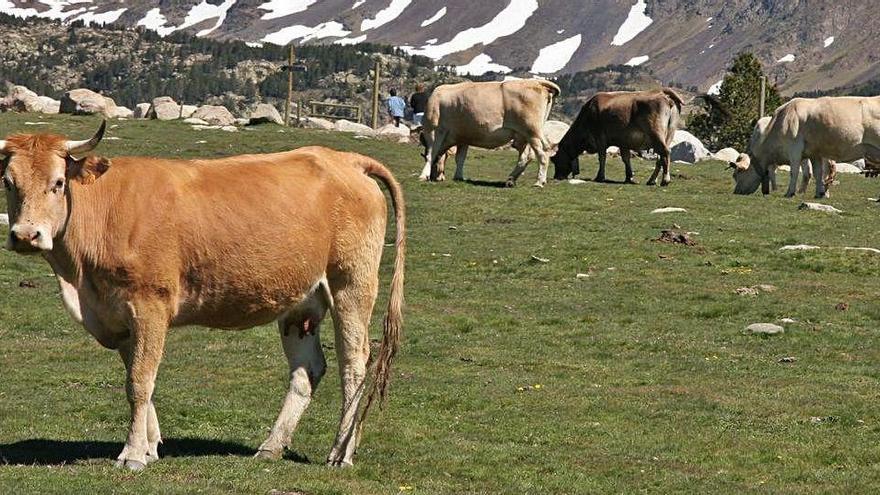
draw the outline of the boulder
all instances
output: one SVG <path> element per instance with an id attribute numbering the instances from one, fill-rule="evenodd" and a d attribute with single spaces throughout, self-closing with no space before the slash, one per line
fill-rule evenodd
<path id="1" fill-rule="evenodd" d="M 184 123 L 192 125 L 196 125 L 205 126 L 209 123 L 201 119 L 191 117 L 189 118 L 185 118 L 183 121 Z"/>
<path id="2" fill-rule="evenodd" d="M 232 126 L 235 122 L 235 118 L 231 112 L 224 106 L 210 105 L 206 105 L 201 107 L 193 113 L 192 117 L 200 119 L 205 121 L 212 125 L 227 126 Z"/>
<path id="3" fill-rule="evenodd" d="M 271 123 L 282 125 L 284 125 L 283 118 L 276 108 L 273 105 L 262 103 L 256 106 L 253 111 L 251 111 L 248 117 L 248 125 L 253 125 Z"/>
<path id="4" fill-rule="evenodd" d="M 60 103 L 60 113 L 64 113 L 80 115 L 102 114 L 109 117 L 112 115 L 116 106 L 113 100 L 88 89 L 81 88 L 68 91 L 62 97 Z"/>
<path id="5" fill-rule="evenodd" d="M 566 132 L 568 132 L 570 126 L 564 122 L 553 120 L 549 120 L 544 123 L 543 129 L 544 137 L 549 141 L 551 145 L 557 145 L 562 139 Z"/>
<path id="6" fill-rule="evenodd" d="M 735 162 L 740 154 L 736 149 L 732 148 L 723 148 L 714 154 L 713 157 L 717 160 L 727 163 Z"/>
<path id="7" fill-rule="evenodd" d="M 399 127 L 389 123 L 379 128 L 374 132 L 380 137 L 402 143 L 408 143 L 410 139 L 410 131 L 409 127 L 402 125 Z"/>
<path id="8" fill-rule="evenodd" d="M 140 119 L 144 119 L 149 118 L 149 115 L 151 107 L 151 103 L 138 103 L 135 107 L 133 111 L 133 118 Z"/>
<path id="9" fill-rule="evenodd" d="M 671 161 L 683 161 L 689 163 L 696 163 L 709 157 L 710 153 L 699 139 L 688 132 L 681 130 L 676 130 L 671 149 Z"/>
<path id="10" fill-rule="evenodd" d="M 375 131 L 370 127 L 363 124 L 356 123 L 343 119 L 337 121 L 334 125 L 335 130 L 341 132 L 354 133 L 359 135 L 370 136 L 375 134 Z"/>
<path id="11" fill-rule="evenodd" d="M 27 112 L 58 113 L 58 107 L 61 103 L 51 98 L 38 95 L 24 86 L 13 86 L 8 95 L 0 105 L 0 110 L 8 111 Z"/>
<path id="12" fill-rule="evenodd" d="M 860 171 L 864 171 L 866 166 L 866 161 L 863 157 L 862 159 L 857 160 L 852 163 L 852 166 L 857 167 Z"/>
<path id="13" fill-rule="evenodd" d="M 334 130 L 334 123 L 330 120 L 314 117 L 306 117 L 301 120 L 301 127 L 309 129 Z"/>
<path id="14" fill-rule="evenodd" d="M 182 105 L 181 118 L 185 119 L 192 117 L 194 113 L 198 110 L 198 106 L 194 105 Z"/>
<path id="15" fill-rule="evenodd" d="M 249 125 L 249 119 L 247 118 L 235 118 L 234 123 L 235 125 L 240 126 L 245 126 Z"/>
<path id="16" fill-rule="evenodd" d="M 179 119 L 181 107 L 171 97 L 165 96 L 153 98 L 150 109 L 148 111 L 148 118 L 161 120 L 165 121 Z"/>
<path id="17" fill-rule="evenodd" d="M 132 118 L 134 114 L 134 112 L 126 107 L 122 106 L 117 106 L 112 109 L 112 114 L 107 116 L 110 118 L 117 118 L 117 119 L 121 118 L 125 119 Z"/>
<path id="18" fill-rule="evenodd" d="M 862 174 L 864 166 L 864 161 L 862 161 L 862 168 L 859 168 L 857 165 L 843 162 L 836 163 L 836 173 L 851 174 Z"/>
<path id="19" fill-rule="evenodd" d="M 767 335 L 776 335 L 784 333 L 784 328 L 778 325 L 770 323 L 756 323 L 748 326 L 747 329 L 750 333 L 754 334 Z"/>
<path id="20" fill-rule="evenodd" d="M 799 205 L 798 209 L 801 210 L 820 211 L 830 213 L 842 213 L 842 211 L 830 205 L 822 204 L 820 203 L 804 202 Z"/>

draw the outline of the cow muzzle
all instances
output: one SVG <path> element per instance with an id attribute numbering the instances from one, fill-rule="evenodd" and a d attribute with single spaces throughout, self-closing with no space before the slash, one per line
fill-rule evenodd
<path id="1" fill-rule="evenodd" d="M 35 253 L 43 251 L 51 251 L 53 248 L 53 241 L 48 229 L 41 226 L 19 225 L 14 225 L 10 230 L 7 247 L 11 250 L 22 254 Z"/>

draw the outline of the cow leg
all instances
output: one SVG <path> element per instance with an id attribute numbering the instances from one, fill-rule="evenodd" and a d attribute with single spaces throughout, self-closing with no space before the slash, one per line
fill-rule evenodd
<path id="1" fill-rule="evenodd" d="M 812 165 L 816 187 L 816 198 L 825 198 L 830 197 L 827 193 L 825 181 L 825 171 L 827 160 L 823 159 L 814 159 Z"/>
<path id="2" fill-rule="evenodd" d="M 607 151 L 604 147 L 600 146 L 598 153 L 598 158 L 599 168 L 597 174 L 594 179 L 594 182 L 606 182 L 606 177 L 605 170 L 607 155 Z"/>
<path id="3" fill-rule="evenodd" d="M 360 428 L 358 414 L 359 405 L 365 389 L 366 367 L 370 352 L 368 326 L 378 289 L 378 279 L 375 275 L 378 271 L 378 256 L 373 263 L 372 259 L 367 267 L 359 267 L 360 280 L 351 278 L 345 286 L 333 293 L 335 305 L 332 312 L 334 321 L 337 358 L 340 372 L 343 401 L 338 433 L 327 460 L 328 465 L 339 467 L 352 465 L 355 452 L 359 442 Z M 362 274 L 370 274 L 366 278 Z"/>
<path id="4" fill-rule="evenodd" d="M 259 448 L 256 457 L 268 459 L 280 459 L 285 447 L 289 446 L 290 438 L 326 371 L 326 362 L 320 342 L 320 320 L 326 310 L 322 307 L 320 311 L 304 314 L 295 314 L 279 319 L 278 324 L 283 349 L 289 365 L 290 385 L 279 415 L 268 437 Z"/>
<path id="5" fill-rule="evenodd" d="M 669 147 L 662 147 L 659 151 L 660 158 L 659 159 L 661 165 L 662 163 L 663 173 L 663 177 L 660 184 L 662 186 L 666 186 L 671 183 L 670 166 L 670 157 L 671 155 Z"/>
<path id="6" fill-rule="evenodd" d="M 454 181 L 464 181 L 463 169 L 469 147 L 468 145 L 459 145 L 456 150 L 456 169 L 454 177 Z"/>
<path id="7" fill-rule="evenodd" d="M 549 165 L 549 155 L 547 152 L 547 146 L 543 138 L 539 136 L 534 136 L 529 141 L 529 145 L 534 152 L 539 164 L 539 169 L 537 181 L 534 185 L 536 187 L 544 187 L 547 180 L 547 172 Z"/>
<path id="8" fill-rule="evenodd" d="M 803 194 L 806 190 L 811 178 L 812 174 L 811 169 L 812 165 L 811 160 L 807 159 L 801 161 L 801 166 L 802 178 L 799 187 L 797 191 L 798 194 Z"/>
<path id="9" fill-rule="evenodd" d="M 429 144 L 425 165 L 420 176 L 420 180 L 437 180 L 439 173 L 437 168 L 440 158 L 450 146 L 445 143 L 449 133 L 443 128 L 434 131 L 434 138 Z"/>
<path id="10" fill-rule="evenodd" d="M 634 178 L 634 174 L 631 163 L 631 154 L 629 149 L 620 148 L 620 156 L 624 163 L 625 167 L 625 175 L 626 173 L 625 183 L 630 184 L 637 184 L 638 182 Z"/>
<path id="11" fill-rule="evenodd" d="M 655 164 L 655 168 L 651 175 L 646 183 L 646 185 L 650 186 L 654 186 L 656 183 L 656 179 L 661 169 L 661 158 L 658 158 Z"/>
<path id="12" fill-rule="evenodd" d="M 162 443 L 160 429 L 154 403 L 151 397 L 147 418 L 147 434 L 148 450 L 146 456 L 147 465 L 159 459 L 158 450 L 158 445 Z M 126 341 L 120 344 L 118 351 L 128 374 L 131 364 L 131 352 L 130 341 Z"/>
<path id="13" fill-rule="evenodd" d="M 531 155 L 530 148 L 525 141 L 514 138 L 514 146 L 518 153 L 518 159 L 517 164 L 511 172 L 506 182 L 506 187 L 514 187 L 517 179 L 524 171 L 531 159 Z"/>
<path id="14" fill-rule="evenodd" d="M 151 412 L 155 414 L 154 408 L 151 404 L 156 376 L 163 352 L 168 323 L 168 314 L 165 305 L 159 302 L 131 304 L 131 323 L 129 347 L 129 365 L 127 370 L 126 391 L 131 411 L 130 429 L 124 449 L 117 458 L 116 467 L 125 466 L 132 470 L 141 470 L 146 466 L 150 445 L 148 434 Z M 158 443 L 158 427 L 155 439 Z"/>

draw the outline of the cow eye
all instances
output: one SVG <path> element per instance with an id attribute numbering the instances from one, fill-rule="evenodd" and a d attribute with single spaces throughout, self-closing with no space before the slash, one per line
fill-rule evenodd
<path id="1" fill-rule="evenodd" d="M 63 190 L 65 184 L 63 179 L 58 179 L 55 183 L 53 189 L 53 193 L 57 193 Z"/>

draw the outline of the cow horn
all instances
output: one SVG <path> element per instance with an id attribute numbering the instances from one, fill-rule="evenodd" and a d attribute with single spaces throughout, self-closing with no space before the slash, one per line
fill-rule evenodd
<path id="1" fill-rule="evenodd" d="M 95 135 L 91 138 L 83 141 L 66 141 L 66 148 L 69 155 L 81 155 L 89 152 L 96 148 L 102 139 L 106 128 L 106 120 L 104 120 Z"/>

